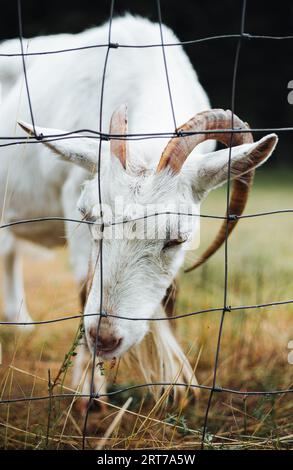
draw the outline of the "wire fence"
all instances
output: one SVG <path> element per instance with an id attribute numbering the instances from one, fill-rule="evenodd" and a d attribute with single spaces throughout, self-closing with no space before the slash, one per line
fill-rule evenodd
<path id="1" fill-rule="evenodd" d="M 99 146 L 97 167 L 99 204 L 102 205 L 100 173 L 101 163 L 101 145 L 103 140 L 140 140 L 178 137 L 182 138 L 193 134 L 226 133 L 230 135 L 227 190 L 226 195 L 226 216 L 221 216 L 209 214 L 194 214 L 179 212 L 156 212 L 126 221 L 116 221 L 109 223 L 103 222 L 103 214 L 101 210 L 99 222 L 60 217 L 47 217 L 19 220 L 0 225 L 1 229 L 21 224 L 31 224 L 43 221 L 64 221 L 78 224 L 99 225 L 103 228 L 108 225 L 115 225 L 157 216 L 174 214 L 205 218 L 226 220 L 226 233 L 224 249 L 224 285 L 222 306 L 167 317 L 151 318 L 132 318 L 125 316 L 107 314 L 107 317 L 113 317 L 130 321 L 173 321 L 183 318 L 211 312 L 220 312 L 220 322 L 217 339 L 213 370 L 212 386 L 172 382 L 159 382 L 145 383 L 128 386 L 111 392 L 99 394 L 94 392 L 94 373 L 97 356 L 97 341 L 101 318 L 106 316 L 102 309 L 103 303 L 103 236 L 99 242 L 100 296 L 100 306 L 99 311 L 85 314 L 69 315 L 49 320 L 26 322 L 0 321 L 0 325 L 44 325 L 71 320 L 88 316 L 94 316 L 98 318 L 96 341 L 92 362 L 90 393 L 86 394 L 74 392 L 57 394 L 53 393 L 46 395 L 1 399 L 0 404 L 4 404 L 33 401 L 46 401 L 54 398 L 83 397 L 89 399 L 83 427 L 83 448 L 86 448 L 87 426 L 90 407 L 94 399 L 113 396 L 126 391 L 153 386 L 168 386 L 204 389 L 210 392 L 205 414 L 201 439 L 201 447 L 204 448 L 212 399 L 215 393 L 226 393 L 244 396 L 266 396 L 293 393 L 293 388 L 275 390 L 245 391 L 217 386 L 217 375 L 224 325 L 226 314 L 241 310 L 254 310 L 293 303 L 293 299 L 249 305 L 232 306 L 227 303 L 229 288 L 228 282 L 229 262 L 228 227 L 231 220 L 242 219 L 289 213 L 293 212 L 292 208 L 241 215 L 229 214 L 229 206 L 231 187 L 231 151 L 233 144 L 233 137 L 235 133 L 254 132 L 288 132 L 293 131 L 293 127 L 238 129 L 234 127 L 235 97 L 239 59 L 243 42 L 249 40 L 268 40 L 273 41 L 292 40 L 293 36 L 275 36 L 255 35 L 245 31 L 246 0 L 242 0 L 242 7 L 239 34 L 231 34 L 207 37 L 186 41 L 170 43 L 164 43 L 160 0 L 156 0 L 157 16 L 160 29 L 161 43 L 137 45 L 113 43 L 111 34 L 115 0 L 110 1 L 108 40 L 106 44 L 96 44 L 72 48 L 33 52 L 24 52 L 22 23 L 21 0 L 16 0 L 18 9 L 18 25 L 19 29 L 20 53 L 1 53 L 0 57 L 21 57 L 27 97 L 34 136 L 25 137 L 19 136 L 1 136 L 0 140 L 10 142 L 1 143 L 0 147 L 34 144 L 79 138 L 79 133 L 84 138 L 99 140 Z M 70 53 L 95 48 L 105 48 L 105 55 L 101 86 L 99 118 L 99 130 L 95 131 L 91 129 L 80 129 L 56 135 L 37 135 L 26 67 L 26 57 L 42 55 Z M 178 132 L 165 51 L 165 47 L 187 46 L 209 41 L 231 39 L 237 39 L 234 61 L 231 95 L 231 127 L 228 129 L 187 132 Z M 111 50 L 118 48 L 161 48 L 170 105 L 170 111 L 174 125 L 174 131 L 134 134 L 129 133 L 121 135 L 108 133 L 103 129 L 102 122 L 104 102 L 104 91 L 108 61 Z"/>

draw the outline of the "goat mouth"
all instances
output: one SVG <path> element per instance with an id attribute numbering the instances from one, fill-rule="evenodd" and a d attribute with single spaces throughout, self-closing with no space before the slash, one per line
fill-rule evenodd
<path id="1" fill-rule="evenodd" d="M 99 357 L 106 360 L 111 360 L 116 359 L 119 354 L 117 356 L 116 350 L 117 352 L 117 348 L 114 349 L 110 351 L 108 350 L 97 350 L 97 357 Z"/>

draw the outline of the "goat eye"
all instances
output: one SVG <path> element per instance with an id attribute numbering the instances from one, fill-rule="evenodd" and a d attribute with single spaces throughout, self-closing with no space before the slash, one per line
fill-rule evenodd
<path id="1" fill-rule="evenodd" d="M 98 219 L 97 218 L 93 216 L 84 208 L 79 208 L 80 214 L 81 212 L 82 218 L 83 220 L 89 222 L 94 222 Z"/>
<path id="2" fill-rule="evenodd" d="M 78 209 L 80 213 L 83 217 L 85 217 L 87 212 L 85 208 L 83 207 L 78 207 Z"/>
<path id="3" fill-rule="evenodd" d="M 170 248 L 172 248 L 181 244 L 185 242 L 185 239 L 179 238 L 180 239 L 175 239 L 169 240 L 165 242 L 163 248 L 164 250 Z"/>

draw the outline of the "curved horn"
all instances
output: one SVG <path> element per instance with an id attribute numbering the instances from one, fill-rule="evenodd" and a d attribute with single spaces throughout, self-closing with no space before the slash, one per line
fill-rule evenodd
<path id="1" fill-rule="evenodd" d="M 196 134 L 184 137 L 177 137 L 170 140 L 165 149 L 161 157 L 157 170 L 160 171 L 168 167 L 175 173 L 178 173 L 188 156 L 195 147 L 202 142 L 209 139 L 217 140 L 229 147 L 232 141 L 233 146 L 254 142 L 251 132 L 239 133 L 234 133 L 231 138 L 231 133 L 211 132 L 209 133 Z M 181 132 L 215 130 L 228 129 L 232 127 L 232 114 L 230 110 L 215 109 L 199 113 L 190 120 L 177 131 Z M 253 181 L 254 171 L 241 175 L 241 179 L 234 178 L 233 187 L 228 209 L 228 213 L 239 216 L 243 213 Z M 184 271 L 189 272 L 202 264 L 219 249 L 226 239 L 227 223 L 225 219 L 215 239 L 202 255 L 192 266 Z M 248 129 L 248 126 L 234 114 L 233 119 L 233 128 Z M 228 221 L 228 237 L 239 220 L 237 219 Z"/>
<path id="2" fill-rule="evenodd" d="M 168 143 L 163 152 L 157 167 L 157 173 L 168 167 L 175 173 L 179 173 L 186 159 L 196 146 L 207 140 L 217 140 L 230 147 L 231 142 L 231 133 L 227 132 L 223 133 L 217 131 L 230 129 L 232 125 L 232 114 L 230 110 L 225 111 L 221 109 L 213 109 L 199 113 L 178 129 L 177 133 L 199 132 L 196 134 L 186 135 L 172 138 Z M 246 143 L 252 143 L 253 139 L 251 133 L 235 133 L 233 136 L 233 146 L 240 145 Z M 235 115 L 233 117 L 233 125 L 234 129 L 249 129 L 248 125 Z M 204 132 L 214 130 L 218 132 Z"/>
<path id="3" fill-rule="evenodd" d="M 127 133 L 127 122 L 128 124 L 127 115 L 127 105 L 123 103 L 118 109 L 113 112 L 110 123 L 110 135 L 114 135 L 116 134 L 122 136 Z M 110 150 L 113 155 L 119 159 L 124 169 L 126 169 L 127 153 L 127 140 L 122 138 L 119 139 L 111 138 L 110 143 Z"/>

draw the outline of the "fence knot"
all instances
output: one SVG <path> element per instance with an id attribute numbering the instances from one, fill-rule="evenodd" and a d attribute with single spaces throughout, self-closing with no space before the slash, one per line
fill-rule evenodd
<path id="1" fill-rule="evenodd" d="M 35 136 L 36 140 L 41 141 L 44 137 L 43 133 L 39 133 L 41 134 L 35 134 Z"/>
<path id="2" fill-rule="evenodd" d="M 176 133 L 177 137 L 184 137 L 185 135 L 183 131 L 179 129 L 180 130 L 176 130 Z"/>
<path id="3" fill-rule="evenodd" d="M 234 221 L 238 219 L 238 215 L 234 214 L 228 214 L 227 219 L 230 221 Z"/>
<path id="4" fill-rule="evenodd" d="M 100 139 L 103 141 L 109 141 L 110 139 L 108 134 L 100 134 Z"/>
<path id="5" fill-rule="evenodd" d="M 109 46 L 109 48 L 112 48 L 117 49 L 119 47 L 119 43 L 111 43 L 110 41 Z"/>
<path id="6" fill-rule="evenodd" d="M 241 37 L 249 39 L 253 38 L 252 37 L 249 33 L 242 32 L 241 35 Z"/>
<path id="7" fill-rule="evenodd" d="M 225 306 L 223 310 L 225 312 L 231 312 L 232 308 L 231 306 Z"/>

